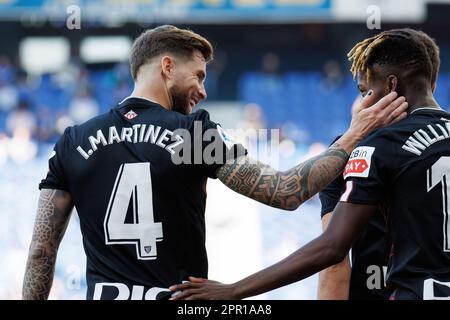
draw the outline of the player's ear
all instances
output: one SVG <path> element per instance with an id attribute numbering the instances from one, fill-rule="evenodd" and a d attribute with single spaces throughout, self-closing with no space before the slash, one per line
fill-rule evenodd
<path id="1" fill-rule="evenodd" d="M 387 83 L 387 88 L 389 93 L 395 91 L 397 91 L 398 85 L 398 79 L 396 75 L 389 75 L 387 78 L 386 85 Z"/>
<path id="2" fill-rule="evenodd" d="M 430 89 L 432 89 L 432 93 L 434 93 L 437 85 L 437 81 L 436 81 L 432 84 L 432 88 Z"/>
<path id="3" fill-rule="evenodd" d="M 161 66 L 162 74 L 165 78 L 170 79 L 172 78 L 173 69 L 174 65 L 174 61 L 170 56 L 164 55 L 166 56 L 162 56 L 160 62 Z"/>

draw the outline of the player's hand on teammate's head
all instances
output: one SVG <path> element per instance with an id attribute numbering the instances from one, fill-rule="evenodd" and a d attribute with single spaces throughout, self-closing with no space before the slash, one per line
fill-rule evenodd
<path id="1" fill-rule="evenodd" d="M 373 96 L 373 90 L 369 90 L 367 94 L 352 108 L 352 119 L 349 131 L 358 136 L 362 139 L 375 129 L 393 124 L 403 119 L 407 116 L 406 109 L 409 107 L 404 96 L 398 97 L 397 92 L 392 92 L 386 95 L 377 102 L 374 94 Z"/>
<path id="2" fill-rule="evenodd" d="M 237 299 L 234 293 L 234 286 L 230 284 L 223 284 L 219 282 L 202 278 L 189 277 L 189 282 L 184 283 L 171 286 L 169 289 L 174 292 L 170 300 L 224 300 Z"/>

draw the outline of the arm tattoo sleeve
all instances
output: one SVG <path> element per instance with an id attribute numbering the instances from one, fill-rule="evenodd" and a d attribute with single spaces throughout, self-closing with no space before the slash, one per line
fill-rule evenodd
<path id="1" fill-rule="evenodd" d="M 282 172 L 277 171 L 267 165 L 253 160 L 248 157 L 244 157 L 228 162 L 217 171 L 217 177 L 226 185 L 233 190 L 241 194 L 268 205 L 283 209 L 294 210 L 302 203 L 324 188 L 330 183 L 342 172 L 349 157 L 345 150 L 335 142 L 327 151 L 296 166 L 286 171 Z"/>
<path id="2" fill-rule="evenodd" d="M 61 240 L 68 224 L 73 204 L 69 193 L 59 190 L 43 189 L 40 194 L 37 212 L 32 239 L 30 247 L 23 284 L 23 288 L 22 295 L 23 299 L 47 299 L 52 285 L 57 251 Z"/>

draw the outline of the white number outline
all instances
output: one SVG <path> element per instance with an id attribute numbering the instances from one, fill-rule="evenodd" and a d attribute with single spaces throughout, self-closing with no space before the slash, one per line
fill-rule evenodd
<path id="1" fill-rule="evenodd" d="M 445 157 L 445 156 L 438 159 L 427 171 L 427 192 L 428 192 L 441 182 L 442 188 L 443 210 L 443 252 L 450 252 L 450 219 L 449 215 L 450 193 L 450 186 L 447 182 L 447 177 L 450 177 L 450 157 Z"/>
<path id="2" fill-rule="evenodd" d="M 140 163 L 126 163 L 121 165 L 118 171 L 105 216 L 104 221 L 105 245 L 122 244 L 134 244 L 136 247 L 136 252 L 138 260 L 153 260 L 157 259 L 157 247 L 156 243 L 163 240 L 162 222 L 154 222 L 151 170 L 149 161 Z M 130 200 L 130 196 L 133 202 L 133 224 L 125 224 L 125 218 Z M 137 228 L 141 235 L 135 238 L 126 237 L 122 237 L 121 232 L 116 229 L 122 229 L 130 233 L 130 225 L 134 233 Z M 125 213 L 119 212 L 115 206 L 123 206 L 123 199 L 127 199 L 125 207 Z M 118 205 L 117 195 L 119 188 L 122 193 Z M 145 237 L 146 240 L 150 241 L 151 245 L 147 245 L 141 241 Z M 117 219 L 121 219 L 124 223 L 117 223 Z M 133 177 L 135 182 L 129 182 Z M 127 194 L 122 194 L 126 190 Z M 130 185 L 132 187 L 130 192 Z"/>

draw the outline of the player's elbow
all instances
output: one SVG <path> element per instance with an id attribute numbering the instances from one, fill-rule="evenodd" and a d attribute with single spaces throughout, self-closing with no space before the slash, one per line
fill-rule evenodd
<path id="1" fill-rule="evenodd" d="M 273 198 L 273 202 L 277 204 L 279 208 L 289 211 L 294 211 L 298 209 L 301 205 L 313 196 L 316 193 L 308 187 L 301 184 L 300 179 L 292 179 L 292 175 L 298 174 L 289 170 L 282 172 L 277 172 L 277 174 L 273 176 L 272 182 L 276 187 L 275 195 Z"/>
<path id="2" fill-rule="evenodd" d="M 278 186 L 276 192 L 275 197 L 273 197 L 274 203 L 277 203 L 279 208 L 285 210 L 289 211 L 293 211 L 297 210 L 304 201 L 303 197 L 299 196 L 298 188 L 300 187 L 293 184 L 288 184 L 284 185 L 282 181 L 286 181 L 289 179 L 286 179 L 287 173 L 283 172 L 278 172 L 276 176 L 277 178 L 277 184 Z"/>
<path id="3" fill-rule="evenodd" d="M 343 262 L 347 255 L 347 251 L 342 249 L 343 248 L 335 248 L 334 261 L 334 265 L 339 264 Z"/>
<path id="4" fill-rule="evenodd" d="M 322 235 L 325 237 L 325 241 L 326 245 L 324 248 L 323 254 L 325 255 L 325 259 L 327 262 L 327 266 L 330 266 L 338 264 L 342 262 L 346 258 L 348 251 L 346 247 L 341 244 L 342 242 L 339 241 L 330 236 L 325 233 Z"/>
<path id="5" fill-rule="evenodd" d="M 286 200 L 286 204 L 283 208 L 284 210 L 291 211 L 291 212 L 297 210 L 299 207 L 301 203 L 301 202 L 296 199 L 291 199 L 287 198 Z"/>
<path id="6" fill-rule="evenodd" d="M 294 194 L 283 192 L 277 192 L 274 196 L 269 205 L 270 205 L 277 208 L 288 211 L 294 211 L 301 205 L 302 201 Z"/>
<path id="7" fill-rule="evenodd" d="M 327 266 L 328 267 L 339 264 L 344 261 L 345 258 L 347 254 L 345 251 L 340 248 L 336 246 L 330 245 L 327 249 L 325 253 L 326 256 Z"/>
<path id="8" fill-rule="evenodd" d="M 49 244 L 47 244 L 35 241 L 32 241 L 30 245 L 28 256 L 29 260 L 39 260 L 43 258 L 44 257 L 55 256 L 57 252 L 57 248 L 55 248 Z"/>

